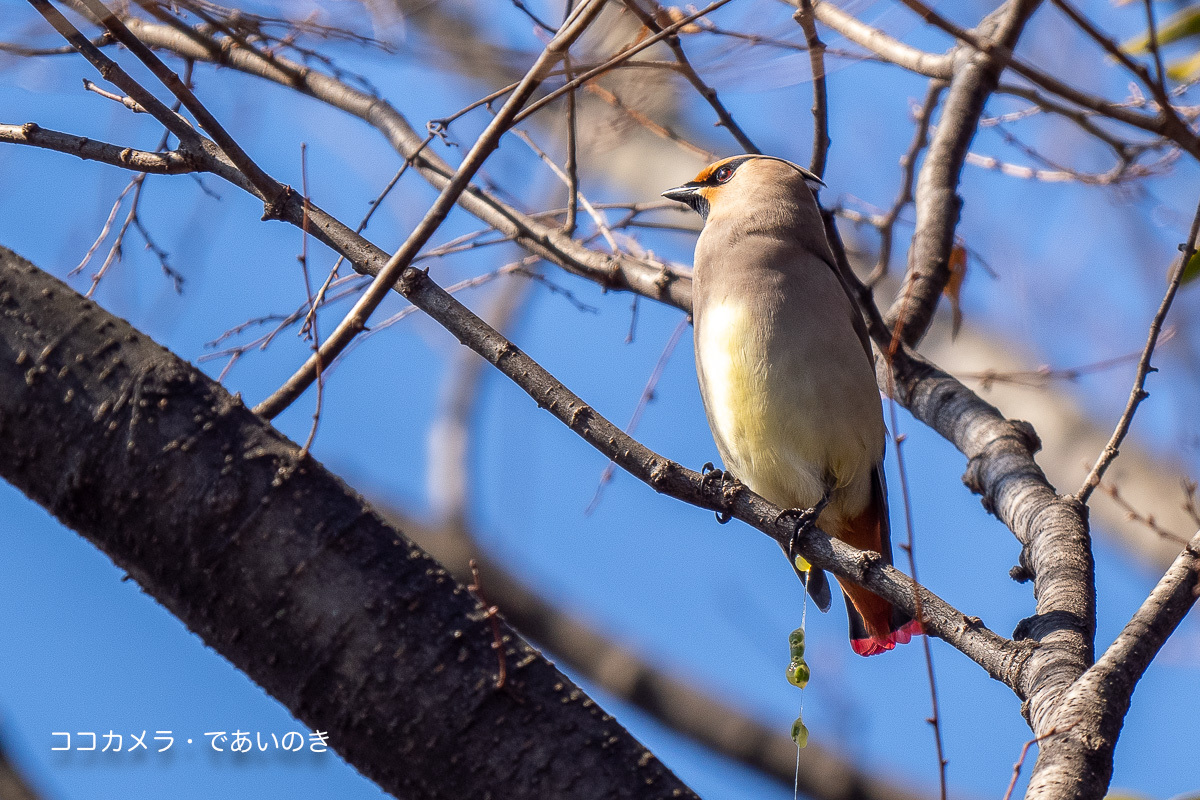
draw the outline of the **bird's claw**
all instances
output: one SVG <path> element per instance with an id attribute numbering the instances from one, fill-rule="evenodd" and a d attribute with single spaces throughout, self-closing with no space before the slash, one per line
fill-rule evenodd
<path id="1" fill-rule="evenodd" d="M 787 517 L 795 517 L 796 521 L 789 539 L 788 548 L 789 561 L 795 562 L 795 545 L 801 534 L 811 528 L 817 521 L 829 500 L 827 495 L 813 507 L 804 509 L 794 508 L 782 510 L 775 519 L 776 524 Z"/>
<path id="2" fill-rule="evenodd" d="M 730 483 L 738 485 L 737 479 L 731 473 L 715 468 L 712 462 L 706 462 L 701 469 L 702 478 L 701 487 L 704 492 L 714 491 L 712 487 L 715 482 L 720 482 L 721 486 L 715 490 L 724 500 L 725 494 L 725 484 Z M 724 510 L 715 512 L 716 518 L 719 524 L 726 524 L 732 517 L 731 512 Z"/>

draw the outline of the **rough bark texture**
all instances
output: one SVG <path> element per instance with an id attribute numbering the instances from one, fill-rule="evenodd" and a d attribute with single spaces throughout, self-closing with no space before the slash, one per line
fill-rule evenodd
<path id="1" fill-rule="evenodd" d="M 286 705 L 310 727 L 329 732 L 331 744 L 354 766 L 399 798 L 694 797 L 681 782 L 530 646 L 506 627 L 508 680 L 503 689 L 495 689 L 497 662 L 491 629 L 477 601 L 400 533 L 384 524 L 362 499 L 310 458 L 298 461 L 299 449 L 201 373 L 65 285 L 0 247 L 0 474 L 95 544 L 202 638 Z"/>

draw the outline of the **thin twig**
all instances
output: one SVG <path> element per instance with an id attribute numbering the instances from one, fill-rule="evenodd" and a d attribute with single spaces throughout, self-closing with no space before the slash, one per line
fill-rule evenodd
<path id="1" fill-rule="evenodd" d="M 302 219 L 302 249 L 299 259 L 302 269 L 307 302 L 312 312 L 305 322 L 311 334 L 312 349 L 316 363 L 316 402 L 309 434 L 300 452 L 300 461 L 306 457 L 315 438 L 320 421 L 323 404 L 323 365 L 320 349 L 320 337 L 316 311 L 318 303 L 313 296 L 308 265 L 309 213 L 309 193 L 307 170 L 307 144 L 301 141 L 301 172 L 304 213 Z M 334 275 L 331 271 L 330 278 Z"/>
<path id="2" fill-rule="evenodd" d="M 183 145 L 196 145 L 199 141 L 199 134 L 181 117 L 172 111 L 161 101 L 125 72 L 120 66 L 105 55 L 47 0 L 29 0 L 30 4 L 81 54 L 89 61 L 106 80 L 117 86 L 177 137 Z"/>
<path id="3" fill-rule="evenodd" d="M 1188 539 L 1163 527 L 1158 523 L 1153 514 L 1144 514 L 1140 512 L 1120 494 L 1118 485 L 1108 482 L 1101 482 L 1099 488 L 1113 500 L 1115 504 L 1125 512 L 1127 519 L 1142 525 L 1163 539 L 1182 545 L 1187 545 Z"/>
<path id="4" fill-rule="evenodd" d="M 103 89 L 98 86 L 90 79 L 84 78 L 83 83 L 85 90 L 119 103 L 123 105 L 134 113 L 148 113 L 146 109 L 130 97 L 116 94 Z"/>
<path id="5" fill-rule="evenodd" d="M 1105 472 L 1118 455 L 1120 446 L 1129 430 L 1134 415 L 1138 407 L 1148 394 L 1143 387 L 1148 374 L 1154 369 L 1150 362 L 1160 335 L 1161 328 L 1177 292 L 1185 268 L 1196 251 L 1197 239 L 1200 234 L 1200 205 L 1198 205 L 1186 244 L 1181 248 L 1183 252 L 1173 268 L 1167 290 L 1150 326 L 1146 344 L 1138 364 L 1134 382 L 1125 408 L 1110 439 L 1078 491 L 1072 496 L 1076 501 L 1086 504 L 1091 494 L 1099 484 Z"/>
<path id="6" fill-rule="evenodd" d="M 1013 774 L 1002 800 L 1010 800 L 1014 789 L 1019 778 L 1021 769 L 1029 751 L 1032 746 L 1053 735 L 1058 731 L 1052 727 L 1049 731 L 1026 742 L 1025 743 L 1018 758 L 1013 767 Z"/>
<path id="7" fill-rule="evenodd" d="M 492 647 L 497 654 L 498 666 L 498 671 L 494 689 L 499 690 L 505 686 L 507 675 L 505 648 L 502 630 L 498 618 L 499 610 L 497 606 L 488 604 L 482 590 L 482 583 L 477 562 L 473 557 L 469 562 L 472 575 L 472 584 L 467 587 L 484 607 L 484 615 L 489 620 L 493 637 Z"/>
<path id="8" fill-rule="evenodd" d="M 644 387 L 634 411 L 624 431 L 631 436 L 636 432 L 646 408 L 655 398 L 656 390 L 666 366 L 674 352 L 683 334 L 688 328 L 688 320 L 685 315 L 679 322 L 669 338 L 652 371 Z M 598 506 L 605 486 L 611 481 L 617 466 L 611 459 L 603 471 L 593 496 L 583 513 L 590 516 Z"/>
<path id="9" fill-rule="evenodd" d="M 875 286 L 888 272 L 893 247 L 895 223 L 906 206 L 912 202 L 917 160 L 920 152 L 926 146 L 933 113 L 948 83 L 939 79 L 932 79 L 929 84 L 924 102 L 916 117 L 914 135 L 909 147 L 900 160 L 901 172 L 901 185 L 896 198 L 890 208 L 882 217 L 877 226 L 880 236 L 880 248 L 875 266 L 864 282 L 869 286 Z"/>
<path id="10" fill-rule="evenodd" d="M 1157 29 L 1152 0 L 1144 0 L 1144 5 L 1147 21 L 1147 28 L 1148 46 L 1154 60 L 1156 71 L 1156 85 L 1159 92 L 1166 94 L 1166 75 L 1159 45 Z"/>
<path id="11" fill-rule="evenodd" d="M 573 196 L 584 208 L 608 245 L 613 254 L 620 254 L 622 250 L 613 235 L 610 225 L 601 212 L 578 190 L 577 185 L 572 191 L 572 184 L 570 176 L 559 167 L 554 161 L 533 139 L 526 131 L 514 128 L 512 132 L 534 152 L 566 186 Z"/>
<path id="12" fill-rule="evenodd" d="M 706 101 L 718 116 L 719 124 L 727 129 L 747 153 L 761 153 L 759 149 L 732 116 L 720 100 L 717 92 L 702 79 L 688 58 L 677 35 L 666 36 L 665 42 L 675 56 L 681 74 Z M 664 29 L 654 15 L 643 10 L 635 0 L 624 0 L 624 4 L 651 33 L 661 33 Z M 654 0 L 650 0 L 656 13 L 668 19 L 670 15 Z"/>
<path id="13" fill-rule="evenodd" d="M 627 61 L 635 55 L 664 39 L 674 34 L 681 28 L 709 14 L 732 1 L 730 0 L 716 0 L 704 8 L 684 17 L 653 35 L 642 40 L 597 66 L 576 77 L 525 108 L 515 118 L 512 124 L 518 124 L 526 118 L 555 100 L 563 94 L 581 85 Z"/>
<path id="14" fill-rule="evenodd" d="M 671 141 L 687 151 L 695 154 L 709 161 L 716 161 L 716 154 L 690 141 L 674 130 L 653 120 L 641 111 L 628 105 L 614 93 L 597 83 L 588 83 L 582 88 L 628 116 L 638 124 L 655 136 Z"/>
<path id="15" fill-rule="evenodd" d="M 915 587 L 919 583 L 915 547 L 915 526 L 903 447 L 906 437 L 899 433 L 899 419 L 895 397 L 895 387 L 891 361 L 895 354 L 892 350 L 884 367 L 887 372 L 888 391 L 887 392 L 891 433 L 898 470 L 907 536 L 907 541 L 902 546 L 909 561 L 911 578 Z M 931 705 L 931 715 L 927 720 L 933 730 L 939 777 L 940 800 L 948 800 L 947 769 L 948 761 L 945 756 L 937 687 L 930 640 L 928 636 L 921 636 L 926 666 Z M 924 629 L 925 617 L 922 603 L 917 601 L 915 617 Z"/>
<path id="16" fill-rule="evenodd" d="M 576 227 L 577 210 L 579 199 L 579 182 L 577 157 L 578 145 L 578 133 L 577 94 L 573 89 L 567 94 L 566 105 L 566 155 L 564 169 L 567 176 L 567 213 L 562 230 L 565 235 L 573 237 Z M 571 57 L 568 52 L 564 57 L 564 67 L 568 81 L 574 77 Z"/>
<path id="17" fill-rule="evenodd" d="M 818 36 L 813 9 L 812 0 L 800 0 L 799 9 L 794 15 L 794 19 L 798 22 L 803 30 L 808 47 L 813 85 L 813 101 L 812 110 L 814 131 L 810 171 L 823 179 L 830 142 L 828 118 L 828 100 L 826 83 L 824 58 L 825 46 Z"/>
<path id="18" fill-rule="evenodd" d="M 330 363 L 366 325 L 367 319 L 396 283 L 420 250 L 439 227 L 484 161 L 499 145 L 500 137 L 514 124 L 517 113 L 540 84 L 550 68 L 561 59 L 563 53 L 594 19 L 603 6 L 602 0 L 586 0 L 551 41 L 464 158 L 463 162 L 413 232 L 379 272 L 372 284 L 322 346 L 319 356 L 325 363 Z M 315 379 L 318 360 L 314 355 L 286 383 L 253 410 L 270 420 L 294 401 Z"/>
<path id="19" fill-rule="evenodd" d="M 98 0 L 78 0 L 86 9 L 96 15 L 113 36 L 142 62 L 185 107 L 236 167 L 257 189 L 265 203 L 267 216 L 272 217 L 285 187 L 265 173 L 245 152 L 174 71 L 170 68 L 122 22 L 120 18 Z M 40 4 L 46 0 L 29 0 Z M 131 93 L 134 99 L 147 105 Z"/>

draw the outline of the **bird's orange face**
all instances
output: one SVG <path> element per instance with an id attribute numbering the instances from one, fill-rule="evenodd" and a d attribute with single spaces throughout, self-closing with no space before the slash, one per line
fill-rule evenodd
<path id="1" fill-rule="evenodd" d="M 823 185 L 822 181 L 815 175 L 807 170 L 783 159 L 767 156 L 750 154 L 729 157 L 716 162 L 703 169 L 692 181 L 662 193 L 664 197 L 684 203 L 705 218 L 724 194 L 736 191 L 730 184 L 737 182 L 737 176 L 744 172 L 762 172 L 764 168 L 773 167 L 778 170 L 778 165 L 786 165 L 789 170 L 796 170 L 806 183 Z M 759 175 L 760 180 L 767 175 Z"/>
<path id="2" fill-rule="evenodd" d="M 724 186 L 732 180 L 739 166 L 757 157 L 750 155 L 743 155 L 726 158 L 712 164 L 705 168 L 691 181 L 679 187 L 663 192 L 662 196 L 688 205 L 703 217 L 707 217 L 709 210 L 717 200 Z"/>

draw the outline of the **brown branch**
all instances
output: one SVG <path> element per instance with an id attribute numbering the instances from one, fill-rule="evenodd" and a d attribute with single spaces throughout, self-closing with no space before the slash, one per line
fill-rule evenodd
<path id="1" fill-rule="evenodd" d="M 1098 798 L 1104 795 L 1111 779 L 1114 749 L 1136 685 L 1161 647 L 1196 602 L 1200 586 L 1200 536 L 1198 532 L 1183 550 L 1115 640 L 1098 661 L 1081 676 L 1063 697 L 1056 714 L 1047 729 L 1030 781 L 1027 797 Z"/>
<path id="2" fill-rule="evenodd" d="M 47 0 L 28 0 L 31 4 L 63 38 L 92 64 L 105 80 L 119 87 L 123 92 L 176 136 L 184 147 L 194 145 L 198 140 L 199 134 L 180 116 L 168 108 L 164 103 L 143 87 L 88 39 Z"/>
<path id="3" fill-rule="evenodd" d="M 715 0 L 701 10 L 694 12 L 663 28 L 656 33 L 630 46 L 611 58 L 573 78 L 522 110 L 513 121 L 517 124 L 565 94 L 622 64 L 651 46 L 674 35 L 682 28 L 709 14 L 732 1 L 730 0 Z"/>
<path id="4" fill-rule="evenodd" d="M 1198 235 L 1200 235 L 1200 206 L 1198 204 L 1186 244 L 1182 248 L 1182 255 L 1173 268 L 1167 290 L 1150 324 L 1147 341 L 1138 364 L 1133 385 L 1125 408 L 1110 439 L 1074 497 L 1078 502 L 1085 504 L 1111 464 L 1119 454 L 1119 448 L 1128 432 L 1137 409 L 1148 394 L 1144 389 L 1146 378 L 1153 369 L 1150 363 L 1164 322 L 1180 285 L 1184 269 L 1196 252 Z"/>
<path id="5" fill-rule="evenodd" d="M 880 248 L 876 263 L 865 283 L 872 287 L 888 273 L 893 245 L 895 224 L 903 210 L 913 199 L 913 187 L 919 153 L 927 145 L 932 116 L 947 85 L 943 80 L 935 79 L 930 81 L 924 102 L 916 117 L 913 138 L 908 149 L 900 159 L 901 173 L 901 185 L 896 198 L 887 212 L 875 223 L 880 235 Z"/>
<path id="6" fill-rule="evenodd" d="M 671 35 L 664 38 L 664 43 L 670 48 L 678 63 L 680 73 L 705 100 L 717 115 L 721 125 L 728 130 L 745 152 L 752 153 L 761 153 L 759 149 L 727 110 L 714 89 L 701 78 L 687 56 L 677 35 Z M 656 16 L 670 18 L 656 0 L 647 0 L 652 6 L 653 14 L 641 9 L 636 0 L 623 0 L 624 4 L 648 30 L 655 34 L 663 33 L 663 26 L 659 24 Z"/>
<path id="7" fill-rule="evenodd" d="M 867 25 L 839 7 L 833 0 L 814 0 L 814 11 L 817 19 L 850 41 L 866 49 L 885 61 L 926 77 L 949 81 L 953 74 L 953 60 L 950 54 L 932 54 L 907 45 L 873 27 Z"/>
<path id="8" fill-rule="evenodd" d="M 279 83 L 356 116 L 377 128 L 404 158 L 411 158 L 418 171 L 438 190 L 444 188 L 454 170 L 423 146 L 426 142 L 397 110 L 382 99 L 360 91 L 339 80 L 276 55 L 242 47 L 204 46 L 168 27 L 131 18 L 126 23 L 151 46 L 168 49 L 185 58 L 211 62 Z M 469 186 L 459 199 L 460 206 L 503 234 L 514 237 L 526 250 L 609 289 L 633 291 L 684 309 L 690 308 L 690 280 L 661 264 L 628 257 L 616 258 L 593 250 L 567 236 L 556 226 L 545 224 L 507 204 L 480 187 Z"/>
<path id="9" fill-rule="evenodd" d="M 1155 80 L 1144 65 L 1130 57 L 1127 51 L 1114 40 L 1105 34 L 1068 0 L 1051 0 L 1083 33 L 1095 42 L 1113 59 L 1122 65 L 1147 87 L 1159 105 L 1159 115 L 1164 122 L 1177 129 L 1188 127 L 1179 118 L 1174 108 L 1165 86 L 1162 82 L 1161 59 L 1157 63 L 1159 70 L 1159 80 Z M 1159 60 L 1156 37 L 1154 43 L 1154 54 Z M 1153 27 L 1153 18 L 1150 23 Z"/>
<path id="10" fill-rule="evenodd" d="M 828 100 L 824 59 L 825 45 L 819 38 L 815 22 L 812 0 L 799 0 L 799 8 L 793 16 L 803 30 L 808 48 L 813 86 L 813 101 L 812 110 L 814 131 L 812 156 L 810 162 L 810 170 L 820 178 L 823 178 L 830 144 L 828 113 Z"/>
<path id="11" fill-rule="evenodd" d="M 901 289 L 886 318 L 904 343 L 913 345 L 923 337 L 950 275 L 949 262 L 962 204 L 957 189 L 969 147 L 989 96 L 996 88 L 1008 60 L 977 50 L 957 62 L 947 92 L 939 122 L 917 179 L 915 194 L 917 222 L 909 254 L 909 265 Z M 1042 0 L 1009 0 L 980 23 L 978 35 L 1008 53 L 1014 48 L 1026 23 Z M 915 0 L 903 0 L 911 7 Z"/>
<path id="12" fill-rule="evenodd" d="M 1152 0 L 1144 0 L 1144 8 L 1147 20 L 1147 34 L 1148 48 L 1152 55 L 1156 69 L 1155 82 L 1157 92 L 1166 93 L 1165 83 L 1167 74 L 1164 65 L 1159 45 L 1157 27 L 1153 7 Z"/>
<path id="13" fill-rule="evenodd" d="M 266 215 L 272 217 L 274 208 L 285 187 L 265 173 L 238 144 L 173 70 L 166 66 L 121 20 L 99 0 L 79 0 L 83 7 L 96 16 L 113 37 L 132 52 L 186 108 L 237 168 L 258 189 L 258 193 L 265 199 Z M 42 4 L 45 0 L 30 0 Z"/>
<path id="14" fill-rule="evenodd" d="M 372 284 L 312 357 L 279 389 L 255 408 L 255 412 L 270 420 L 294 401 L 317 378 L 319 363 L 331 363 L 359 332 L 365 329 L 367 320 L 440 225 L 488 156 L 498 147 L 501 136 L 514 124 L 518 113 L 535 91 L 549 71 L 595 18 L 603 7 L 605 0 L 586 0 L 547 45 L 527 74 L 465 156 L 461 165 L 412 233 L 382 268 Z"/>
<path id="15" fill-rule="evenodd" d="M 193 153 L 178 150 L 159 152 L 146 151 L 107 143 L 87 137 L 77 136 L 44 128 L 34 122 L 22 124 L 0 124 L 0 142 L 29 145 L 76 156 L 84 160 L 95 161 L 139 172 L 172 175 L 203 171 Z"/>
<path id="16" fill-rule="evenodd" d="M 926 20 L 939 27 L 977 51 L 990 53 L 1003 60 L 1012 70 L 1036 85 L 1082 107 L 1108 117 L 1159 135 L 1167 136 L 1195 158 L 1200 159 L 1200 139 L 1185 126 L 1173 124 L 1171 115 L 1164 108 L 1157 114 L 1138 114 L 1121 105 L 1081 91 L 1028 64 L 1013 54 L 1012 49 L 994 40 L 990 41 L 974 32 L 965 30 L 949 22 L 917 0 L 902 0 L 905 4 L 921 13 Z"/>

